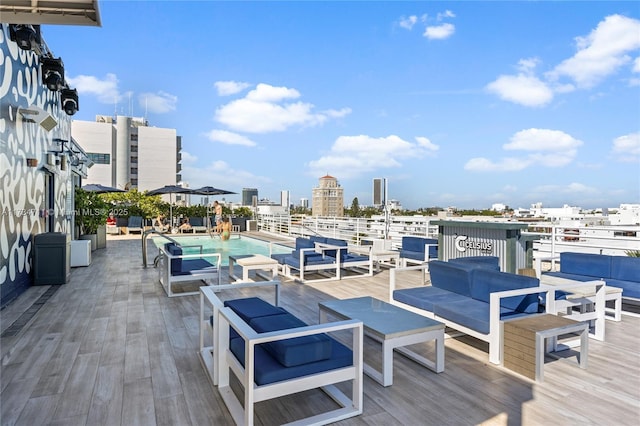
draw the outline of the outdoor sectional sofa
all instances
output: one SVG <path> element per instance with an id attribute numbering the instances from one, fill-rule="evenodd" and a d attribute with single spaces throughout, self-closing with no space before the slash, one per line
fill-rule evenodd
<path id="1" fill-rule="evenodd" d="M 185 246 L 172 243 L 167 243 L 159 248 L 158 265 L 158 278 L 168 296 L 169 297 L 199 294 L 199 290 L 188 292 L 175 293 L 173 287 L 175 283 L 194 281 L 203 281 L 208 284 L 215 284 L 220 285 L 221 281 L 220 268 L 221 270 L 221 255 L 218 253 L 202 253 L 202 246 Z M 183 249 L 199 249 L 197 253 L 185 253 Z"/>
<path id="2" fill-rule="evenodd" d="M 254 421 L 254 405 L 258 402 L 311 389 L 320 388 L 339 404 L 339 408 L 299 420 L 295 424 L 327 424 L 361 414 L 363 401 L 363 324 L 358 319 L 312 325 L 308 325 L 278 305 L 279 281 L 256 283 L 245 283 L 201 288 L 201 356 L 214 385 L 218 386 L 219 391 L 236 424 L 252 425 Z M 276 286 L 276 305 L 257 297 L 221 301 L 214 292 L 237 287 L 253 287 Z M 326 333 L 346 332 L 351 334 L 352 350 Z M 213 347 L 203 347 L 203 328 L 210 325 L 213 331 Z M 242 399 L 238 398 L 230 386 L 230 373 L 234 374 L 244 389 L 240 392 Z M 335 384 L 352 381 L 350 397 L 338 389 Z M 214 313 L 207 319 L 207 306 Z"/>
<path id="3" fill-rule="evenodd" d="M 539 288 L 539 280 L 536 278 L 497 271 L 489 262 L 484 265 L 471 261 L 446 262 L 435 260 L 428 263 L 431 282 L 430 286 L 396 289 L 396 276 L 399 271 L 426 268 L 426 265 L 395 269 L 391 269 L 390 292 L 389 297 L 392 304 L 445 323 L 447 326 L 489 343 L 489 359 L 491 363 L 500 364 L 500 321 L 507 319 L 545 312 L 545 305 L 555 297 L 555 288 Z"/>
<path id="4" fill-rule="evenodd" d="M 438 240 L 434 239 L 410 236 L 403 236 L 400 252 L 400 257 L 402 266 L 407 266 L 408 263 L 419 264 L 425 263 L 438 258 Z"/>
<path id="5" fill-rule="evenodd" d="M 623 289 L 623 298 L 640 301 L 640 258 L 627 256 L 618 256 L 594 254 L 564 252 L 560 254 L 560 272 L 546 272 L 545 275 L 554 276 L 579 281 L 587 281 L 602 280 L 606 281 L 606 285 Z"/>
<path id="6" fill-rule="evenodd" d="M 284 276 L 302 282 L 313 281 L 338 280 L 349 277 L 342 272 L 347 269 L 358 272 L 357 276 L 373 276 L 374 266 L 372 256 L 350 253 L 347 241 L 339 239 L 328 238 L 319 236 L 313 236 L 309 238 L 297 237 L 295 241 L 295 249 L 289 254 L 277 254 L 270 256 L 277 260 L 282 266 Z M 320 273 L 321 278 L 311 279 L 304 277 L 309 273 Z"/>

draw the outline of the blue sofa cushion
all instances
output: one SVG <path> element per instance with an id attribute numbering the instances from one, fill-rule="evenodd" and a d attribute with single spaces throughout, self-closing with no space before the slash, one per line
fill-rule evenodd
<path id="1" fill-rule="evenodd" d="M 271 254 L 271 258 L 277 260 L 279 264 L 285 264 L 284 259 L 287 257 L 292 255 L 289 253 L 283 253 L 281 254 Z"/>
<path id="2" fill-rule="evenodd" d="M 611 277 L 611 257 L 606 255 L 564 252 L 560 254 L 560 272 L 574 274 L 584 275 L 601 278 Z"/>
<path id="3" fill-rule="evenodd" d="M 623 289 L 623 297 L 632 298 L 636 298 L 640 299 L 640 282 L 636 281 L 632 281 L 613 279 L 606 279 L 606 285 Z"/>
<path id="4" fill-rule="evenodd" d="M 224 301 L 224 306 L 229 307 L 248 324 L 253 318 L 263 317 L 273 315 L 279 315 L 287 312 L 286 310 L 280 307 L 276 307 L 269 303 L 258 297 L 251 297 L 247 298 Z"/>
<path id="5" fill-rule="evenodd" d="M 315 247 L 315 243 L 310 239 L 301 237 L 297 237 L 295 241 L 295 250 L 297 250 L 309 248 L 313 248 Z"/>
<path id="6" fill-rule="evenodd" d="M 315 256 L 305 256 L 304 261 L 304 266 L 315 265 L 327 265 L 327 269 L 333 268 L 335 263 L 334 259 L 328 258 L 324 258 L 320 255 Z M 284 264 L 288 265 L 296 269 L 300 270 L 301 266 L 299 256 L 290 255 L 284 258 Z"/>
<path id="7" fill-rule="evenodd" d="M 434 305 L 436 304 L 456 301 L 467 300 L 469 297 L 432 286 L 424 286 L 422 287 L 416 287 L 412 288 L 395 290 L 393 294 L 393 299 L 398 301 L 430 312 L 434 312 Z"/>
<path id="8" fill-rule="evenodd" d="M 435 246 L 429 247 L 428 259 L 438 259 L 438 253 L 437 248 L 438 240 L 426 238 L 409 236 L 404 236 L 402 239 L 402 243 L 400 253 L 400 257 L 421 260 L 425 260 L 425 244 L 431 244 Z"/>
<path id="9" fill-rule="evenodd" d="M 364 255 L 360 255 L 349 253 L 345 254 L 347 255 L 342 256 L 341 261 L 341 262 L 347 266 L 348 266 L 348 263 L 353 262 L 362 262 L 369 261 L 369 257 Z"/>
<path id="10" fill-rule="evenodd" d="M 291 367 L 328 359 L 331 355 L 331 348 L 332 340 L 325 334 L 311 335 L 287 339 L 263 344 L 264 348 L 279 362 L 286 367 Z M 303 327 L 308 325 L 296 317 L 289 313 L 282 313 L 284 314 L 254 318 L 248 323 L 256 332 L 261 333 Z"/>
<path id="11" fill-rule="evenodd" d="M 600 278 L 592 276 L 566 273 L 553 271 L 545 272 L 544 271 L 543 275 L 554 276 L 554 277 L 563 278 L 570 280 L 581 281 L 579 282 L 596 281 L 600 279 Z"/>
<path id="12" fill-rule="evenodd" d="M 285 367 L 273 357 L 260 345 L 255 346 L 254 380 L 257 385 L 264 385 L 327 371 L 342 368 L 348 367 L 353 365 L 353 355 L 351 350 L 342 344 L 331 338 L 331 356 L 323 360 L 291 367 Z M 241 338 L 235 338 L 230 341 L 230 350 L 244 367 L 245 341 Z"/>
<path id="13" fill-rule="evenodd" d="M 640 257 L 620 256 L 611 256 L 611 272 L 608 277 L 619 280 L 632 281 L 637 282 L 640 288 Z"/>
<path id="14" fill-rule="evenodd" d="M 324 254 L 335 259 L 337 256 L 336 252 L 340 251 L 340 258 L 342 262 L 348 251 L 346 248 L 348 245 L 347 241 L 340 239 L 326 238 L 326 244 L 339 247 L 345 247 L 345 249 L 337 250 L 324 250 Z"/>
<path id="15" fill-rule="evenodd" d="M 182 248 L 174 243 L 166 243 L 164 246 L 166 252 L 174 256 L 178 256 L 183 254 Z M 179 274 L 182 270 L 182 258 L 175 258 L 171 260 L 171 268 L 170 270 L 172 275 Z"/>
<path id="16" fill-rule="evenodd" d="M 527 276 L 501 272 L 483 268 L 478 268 L 472 273 L 474 274 L 471 284 L 471 297 L 475 299 L 486 303 L 490 303 L 490 293 L 526 288 L 539 287 L 539 279 Z M 501 307 L 511 310 L 524 313 L 535 313 L 540 311 L 540 301 L 538 293 L 502 298 L 500 303 Z"/>
<path id="17" fill-rule="evenodd" d="M 490 321 L 489 323 L 490 311 L 489 304 L 475 299 L 467 298 L 465 300 L 438 304 L 434 306 L 436 315 L 476 331 L 483 334 L 488 334 L 490 331 Z M 501 320 L 509 319 L 527 315 L 528 314 L 500 307 L 500 316 Z"/>
<path id="18" fill-rule="evenodd" d="M 215 266 L 206 260 L 204 259 L 181 259 L 181 269 L 175 272 L 174 273 L 172 269 L 172 275 L 175 276 L 191 275 L 194 272 L 205 272 L 209 271 L 213 272 L 217 270 Z"/>
<path id="19" fill-rule="evenodd" d="M 326 243 L 327 238 L 326 237 L 318 236 L 310 236 L 309 238 L 314 244 L 317 243 Z"/>
<path id="20" fill-rule="evenodd" d="M 472 278 L 472 272 L 478 268 L 474 265 L 447 262 L 435 260 L 429 263 L 429 273 L 432 286 L 463 295 L 471 297 L 470 286 Z"/>
<path id="21" fill-rule="evenodd" d="M 484 267 L 495 270 L 500 271 L 499 257 L 495 256 L 466 256 L 468 257 L 453 258 L 448 260 L 449 262 L 458 263 L 464 263 L 474 265 L 478 267 Z"/>

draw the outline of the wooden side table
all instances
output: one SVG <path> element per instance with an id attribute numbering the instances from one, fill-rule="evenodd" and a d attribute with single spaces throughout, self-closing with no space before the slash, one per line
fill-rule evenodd
<path id="1" fill-rule="evenodd" d="M 562 335 L 570 333 L 580 333 L 580 345 L 579 366 L 583 369 L 587 367 L 588 351 L 588 335 L 589 327 L 588 322 L 579 322 L 559 316 L 547 314 L 541 314 L 522 317 L 501 322 L 501 335 L 502 339 L 501 354 L 502 365 L 507 368 L 531 379 L 542 382 L 544 378 L 544 363 L 545 353 L 557 350 L 557 338 Z"/>

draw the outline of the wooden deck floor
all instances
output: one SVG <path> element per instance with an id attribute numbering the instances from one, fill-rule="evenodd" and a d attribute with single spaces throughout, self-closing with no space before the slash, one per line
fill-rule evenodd
<path id="1" fill-rule="evenodd" d="M 167 299 L 153 267 L 143 269 L 139 239 L 114 238 L 109 239 L 107 248 L 94 252 L 91 267 L 73 269 L 70 282 L 59 287 L 44 304 L 32 305 L 50 286 L 33 287 L 2 312 L 0 425 L 224 425 L 233 423 L 216 389 L 208 380 L 198 358 L 198 295 Z M 396 354 L 393 386 L 384 388 L 365 376 L 364 415 L 341 422 L 345 425 L 548 425 L 602 424 L 635 425 L 640 421 L 640 318 L 625 315 L 620 323 L 606 321 L 606 343 L 590 340 L 588 370 L 578 369 L 575 357 L 546 360 L 544 383 L 536 383 L 488 363 L 487 344 L 468 337 L 446 338 L 445 371 L 438 375 Z M 317 323 L 318 301 L 368 295 L 387 300 L 388 273 L 385 269 L 373 277 L 306 285 L 284 282 L 282 294 L 284 307 L 308 322 Z M 277 425 L 319 408 L 333 404 L 321 391 L 312 391 L 258 404 L 256 424 Z M 366 339 L 365 359 L 375 365 L 380 354 L 380 347 Z M 432 347 L 427 343 L 412 348 L 430 357 Z M 40 306 L 30 320 L 21 315 Z M 9 326 L 26 322 L 22 329 Z"/>

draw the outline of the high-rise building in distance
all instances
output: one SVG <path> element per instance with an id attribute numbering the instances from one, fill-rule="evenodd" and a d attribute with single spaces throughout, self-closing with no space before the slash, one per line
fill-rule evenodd
<path id="1" fill-rule="evenodd" d="M 255 188 L 243 188 L 242 191 L 242 205 L 245 206 L 252 206 L 253 204 L 253 199 L 254 195 L 258 200 L 258 190 Z"/>
<path id="2" fill-rule="evenodd" d="M 312 192 L 312 216 L 325 216 L 340 217 L 344 216 L 344 190 L 339 184 L 336 178 L 328 175 L 327 175 L 320 178 L 318 187 L 314 188 Z"/>

